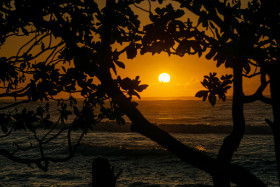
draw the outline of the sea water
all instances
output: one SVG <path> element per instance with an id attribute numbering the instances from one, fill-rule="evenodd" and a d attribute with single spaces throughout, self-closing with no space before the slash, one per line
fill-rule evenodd
<path id="1" fill-rule="evenodd" d="M 210 175 L 185 163 L 154 142 L 139 134 L 128 132 L 89 132 L 84 138 L 74 158 L 64 163 L 50 163 L 48 172 L 44 172 L 33 165 L 29 166 L 13 162 L 0 155 L 0 186 L 91 186 L 91 162 L 96 158 L 101 156 L 107 158 L 114 167 L 116 172 L 123 170 L 117 182 L 117 186 L 208 186 L 212 184 L 212 179 Z M 139 102 L 139 109 L 147 119 L 153 123 L 162 124 L 176 124 L 199 125 L 204 124 L 216 126 L 223 125 L 231 126 L 231 101 L 224 102 L 220 102 L 213 108 L 209 103 L 198 100 L 161 100 L 144 100 Z M 238 150 L 234 155 L 233 162 L 242 166 L 249 170 L 263 181 L 269 186 L 278 186 L 273 139 L 272 135 L 259 135 L 245 135 Z M 218 151 L 223 141 L 227 134 L 215 134 L 206 133 L 202 134 L 182 133 L 174 133 L 173 136 L 188 146 L 196 149 L 212 157 L 216 157 Z M 245 106 L 245 115 L 247 124 L 255 126 L 265 126 L 264 118 L 272 119 L 271 110 L 271 106 L 257 102 Z M 24 131 L 12 132 L 12 136 L 0 140 L 0 148 L 6 147 L 13 149 L 13 142 L 17 143 L 24 147 L 28 147 L 32 141 L 32 136 Z M 67 156 L 67 133 L 63 133 L 54 141 L 47 145 L 47 150 L 46 154 L 57 158 Z M 35 158 L 38 154 L 38 149 L 36 149 L 36 142 L 33 149 L 16 153 L 20 156 L 30 157 Z M 74 132 L 72 136 L 74 142 L 79 136 L 80 132 Z M 55 109 L 52 109 L 53 114 L 56 115 Z M 33 108 L 34 104 L 27 106 Z M 37 107 L 40 103 L 35 104 Z"/>

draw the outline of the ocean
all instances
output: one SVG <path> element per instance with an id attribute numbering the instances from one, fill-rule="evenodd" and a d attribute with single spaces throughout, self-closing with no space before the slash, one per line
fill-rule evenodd
<path id="1" fill-rule="evenodd" d="M 67 162 L 63 163 L 50 163 L 48 172 L 44 172 L 33 165 L 28 166 L 23 164 L 15 163 L 0 155 L 0 186 L 91 186 L 91 164 L 94 159 L 98 157 L 102 157 L 107 158 L 114 167 L 116 173 L 122 169 L 123 171 L 117 181 L 117 186 L 184 186 L 188 187 L 195 186 L 212 186 L 212 179 L 210 175 L 183 162 L 163 148 L 145 137 L 136 133 L 129 132 L 129 119 L 126 118 L 127 123 L 126 128 L 117 125 L 110 121 L 105 121 L 100 125 L 101 127 L 89 132 L 84 138 L 74 158 Z M 168 127 L 167 129 L 171 131 L 173 136 L 185 144 L 198 150 L 212 157 L 216 157 L 218 151 L 232 124 L 231 119 L 231 101 L 230 99 L 225 102 L 218 102 L 216 106 L 212 107 L 209 103 L 194 99 L 146 99 L 138 101 L 138 108 L 149 121 L 162 127 Z M 278 186 L 273 138 L 269 131 L 263 131 L 262 129 L 268 129 L 267 125 L 264 120 L 265 118 L 272 119 L 272 111 L 270 106 L 259 102 L 249 104 L 245 105 L 245 116 L 247 125 L 253 128 L 261 129 L 260 131 L 248 131 L 245 135 L 238 150 L 234 155 L 233 162 L 246 168 L 262 180 L 268 186 Z M 10 136 L 0 140 L 0 148 L 7 147 L 13 149 L 13 143 L 21 143 L 22 146 L 28 147 L 32 141 L 32 136 L 24 131 L 16 131 Z M 64 157 L 67 153 L 67 149 L 66 134 L 64 133 L 48 145 L 46 154 L 58 157 Z M 38 153 L 34 142 L 34 148 L 26 152 L 19 152 L 18 155 L 35 158 Z M 33 108 L 41 104 L 40 102 L 28 104 L 22 107 Z M 51 110 L 54 121 L 57 116 L 56 108 L 52 105 Z M 73 132 L 73 140 L 79 136 L 79 132 Z M 10 101 L 1 101 L 0 106 L 4 106 Z M 218 129 L 227 127 L 225 131 L 219 131 Z M 203 131 L 196 131 L 202 127 Z M 115 128 L 110 128 L 111 124 Z"/>

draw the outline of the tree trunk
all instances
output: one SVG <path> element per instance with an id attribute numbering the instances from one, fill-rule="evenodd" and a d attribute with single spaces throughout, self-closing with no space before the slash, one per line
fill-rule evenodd
<path id="1" fill-rule="evenodd" d="M 243 111 L 243 99 L 242 76 L 242 66 L 237 65 L 240 63 L 236 63 L 236 65 L 233 70 L 233 74 L 234 78 L 233 83 L 233 91 L 232 110 L 233 128 L 231 134 L 225 138 L 221 147 L 218 154 L 218 160 L 225 164 L 230 164 L 233 155 L 239 146 L 244 134 L 245 128 L 245 121 Z M 225 187 L 230 186 L 230 182 L 229 178 L 228 173 L 221 171 L 218 176 L 214 176 L 213 180 L 214 182 L 214 186 L 221 187 Z"/>
<path id="2" fill-rule="evenodd" d="M 272 105 L 274 121 L 269 123 L 269 124 L 271 127 L 274 138 L 275 149 L 275 153 L 277 164 L 278 178 L 280 182 L 280 80 L 279 71 L 280 65 L 275 64 L 271 64 L 269 68 L 268 74 L 270 78 L 270 89 L 271 93 Z"/>

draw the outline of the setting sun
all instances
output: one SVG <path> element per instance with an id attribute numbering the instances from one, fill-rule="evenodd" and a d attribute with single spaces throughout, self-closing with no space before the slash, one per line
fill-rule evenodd
<path id="1" fill-rule="evenodd" d="M 169 74 L 165 73 L 163 73 L 159 75 L 159 81 L 162 82 L 166 83 L 170 81 L 170 78 Z"/>

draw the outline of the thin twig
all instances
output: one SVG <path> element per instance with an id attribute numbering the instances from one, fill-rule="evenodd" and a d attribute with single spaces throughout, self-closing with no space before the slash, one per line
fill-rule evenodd
<path id="1" fill-rule="evenodd" d="M 1 136 L 0 135 L 0 139 L 6 137 L 10 135 L 14 128 L 12 126 L 9 131 L 5 134 Z"/>
<path id="2" fill-rule="evenodd" d="M 24 100 L 19 102 L 18 102 L 5 106 L 0 108 L 0 110 L 4 110 L 9 108 L 14 107 L 21 104 L 28 103 L 30 102 L 28 100 Z"/>
<path id="3" fill-rule="evenodd" d="M 22 49 L 28 45 L 39 36 L 37 35 L 34 36 L 34 37 L 25 44 L 22 46 L 21 46 L 16 55 L 18 57 L 20 52 L 21 52 Z"/>
<path id="4" fill-rule="evenodd" d="M 23 88 L 20 90 L 9 93 L 4 93 L 0 94 L 0 97 L 7 97 L 12 96 L 13 97 L 26 96 L 26 92 L 23 91 L 26 91 L 29 87 L 29 85 L 27 85 L 27 86 Z M 22 93 L 23 92 L 25 93 Z"/>
<path id="5" fill-rule="evenodd" d="M 43 141 L 57 126 L 59 121 L 60 121 L 61 117 L 61 115 L 57 121 L 49 131 L 43 136 L 41 140 Z M 41 142 L 45 144 L 46 143 L 52 140 L 49 140 L 45 142 Z M 52 139 L 54 139 L 53 137 Z"/>
<path id="6" fill-rule="evenodd" d="M 49 54 L 45 61 L 47 63 L 49 59 L 53 56 L 52 60 L 47 64 L 50 64 L 54 58 L 55 54 L 57 54 L 57 52 L 56 52 L 59 47 L 64 43 L 62 42 L 59 43 L 59 44 L 55 46 L 55 47 L 50 54 L 50 56 Z M 60 51 L 59 49 L 58 51 Z"/>
<path id="7" fill-rule="evenodd" d="M 18 148 L 10 154 L 14 155 L 16 152 L 21 151 L 27 151 L 32 148 L 32 144 L 30 141 L 30 146 L 25 148 L 21 147 L 21 146 L 14 142 L 12 143 Z"/>
<path id="8" fill-rule="evenodd" d="M 145 9 L 141 7 L 140 7 L 134 3 L 133 5 L 137 8 L 145 12 L 150 13 L 150 11 Z"/>

